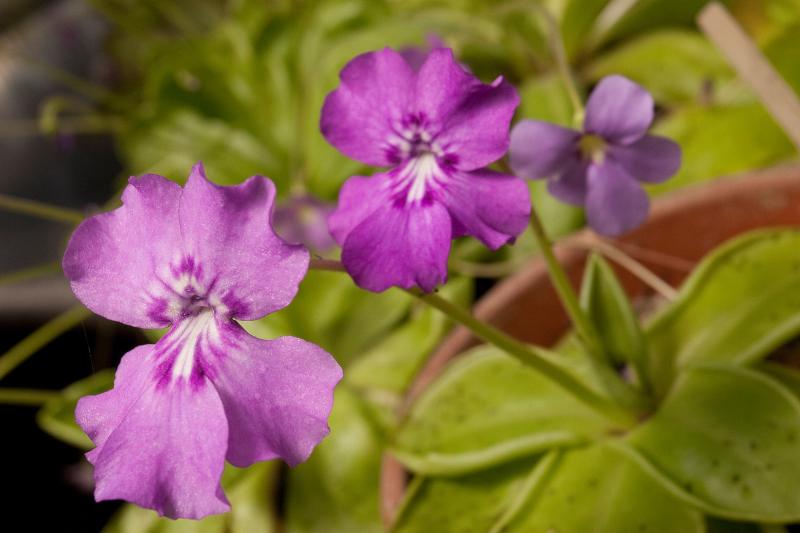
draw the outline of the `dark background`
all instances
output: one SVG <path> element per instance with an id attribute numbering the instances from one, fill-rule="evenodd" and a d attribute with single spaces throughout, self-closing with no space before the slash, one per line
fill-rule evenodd
<path id="1" fill-rule="evenodd" d="M 43 101 L 53 94 L 69 94 L 70 90 L 39 66 L 46 63 L 99 84 L 113 83 L 113 69 L 102 51 L 107 27 L 86 5 L 78 1 L 0 0 L 0 193 L 82 210 L 91 209 L 113 195 L 121 168 L 109 138 L 99 135 L 47 137 L 37 134 L 36 119 Z M 1 432 L 0 449 L 3 459 L 3 531 L 43 531 L 86 532 L 99 530 L 119 504 L 115 502 L 95 504 L 91 495 L 91 471 L 80 451 L 51 437 L 38 428 L 35 418 L 37 407 L 0 405 Z M 3 386 L 59 389 L 91 374 L 94 369 L 114 365 L 118 356 L 142 341 L 140 332 L 92 318 L 42 349 L 3 380 Z M 11 286 L 0 286 L 0 354 L 50 319 L 76 302 L 59 274 L 35 281 Z M 0 274 L 59 260 L 71 226 L 0 211 Z"/>

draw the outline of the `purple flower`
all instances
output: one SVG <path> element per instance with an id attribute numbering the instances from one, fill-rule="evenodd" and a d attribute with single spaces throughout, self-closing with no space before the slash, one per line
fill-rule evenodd
<path id="1" fill-rule="evenodd" d="M 333 249 L 336 245 L 327 227 L 327 217 L 334 211 L 334 206 L 310 195 L 293 196 L 276 207 L 273 219 L 273 224 L 276 231 L 281 237 L 289 242 L 303 244 L 313 252 L 324 253 Z"/>
<path id="2" fill-rule="evenodd" d="M 419 287 L 429 292 L 446 280 L 451 239 L 470 234 L 494 250 L 511 241 L 526 228 L 530 207 L 529 190 L 522 179 L 483 168 L 502 157 L 508 148 L 508 127 L 519 99 L 514 88 L 500 78 L 487 86 L 459 66 L 449 49 L 433 49 L 417 72 L 398 52 L 388 49 L 357 56 L 341 71 L 341 85 L 326 98 L 321 117 L 321 130 L 328 141 L 346 155 L 369 165 L 391 167 L 388 171 L 369 177 L 350 177 L 341 190 L 338 208 L 328 219 L 332 235 L 343 246 L 342 262 L 359 286 L 377 292 L 392 286 Z"/>
<path id="3" fill-rule="evenodd" d="M 609 76 L 600 81 L 587 102 L 583 131 L 579 132 L 541 121 L 526 120 L 517 124 L 511 134 L 510 158 L 512 167 L 519 175 L 531 179 L 549 178 L 548 187 L 551 194 L 567 203 L 586 206 L 589 225 L 600 233 L 614 236 L 633 229 L 646 219 L 649 208 L 648 196 L 639 183 L 659 183 L 671 177 L 680 167 L 681 149 L 676 143 L 666 138 L 646 133 L 653 120 L 654 106 L 652 96 L 640 86 L 621 76 Z"/>
<path id="4" fill-rule="evenodd" d="M 124 499 L 172 518 L 198 518 L 230 509 L 219 483 L 225 460 L 239 467 L 279 457 L 293 466 L 305 460 L 329 430 L 327 424 L 334 387 L 343 374 L 331 355 L 311 343 L 290 336 L 268 341 L 251 337 L 235 320 L 254 320 L 286 306 L 293 298 L 307 270 L 309 258 L 304 248 L 287 244 L 275 235 L 269 223 L 275 196 L 274 184 L 264 177 L 254 177 L 237 187 L 220 187 L 208 182 L 199 163 L 192 171 L 185 188 L 154 174 L 131 179 L 122 196 L 123 207 L 85 220 L 71 238 L 62 265 L 76 295 L 91 310 L 110 319 L 143 328 L 171 328 L 157 344 L 139 346 L 124 356 L 118 368 L 113 391 L 80 399 L 75 418 L 97 446 L 86 457 L 95 466 L 96 500 Z"/>

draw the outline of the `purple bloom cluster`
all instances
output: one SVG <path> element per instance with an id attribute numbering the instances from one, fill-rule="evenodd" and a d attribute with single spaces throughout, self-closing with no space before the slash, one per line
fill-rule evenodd
<path id="1" fill-rule="evenodd" d="M 451 239 L 471 234 L 493 250 L 512 241 L 526 228 L 530 211 L 528 186 L 521 179 L 484 168 L 504 155 L 509 145 L 509 123 L 520 100 L 514 88 L 500 77 L 491 84 L 483 84 L 456 62 L 450 49 L 433 49 L 416 71 L 400 53 L 387 49 L 357 56 L 341 72 L 341 85 L 326 98 L 321 117 L 321 131 L 328 141 L 344 154 L 363 163 L 390 169 L 370 177 L 351 177 L 341 189 L 338 208 L 329 218 L 331 233 L 342 246 L 342 261 L 359 287 L 378 292 L 393 286 L 408 287 L 417 286 L 428 292 L 445 281 Z"/>
<path id="2" fill-rule="evenodd" d="M 649 199 L 639 182 L 660 183 L 675 174 L 681 164 L 681 149 L 675 142 L 663 137 L 646 134 L 653 120 L 654 106 L 652 96 L 640 86 L 621 76 L 609 76 L 600 81 L 587 102 L 583 131 L 576 131 L 542 121 L 526 120 L 517 124 L 512 132 L 510 152 L 511 166 L 518 175 L 531 179 L 548 178 L 548 188 L 551 194 L 565 202 L 586 207 L 589 225 L 600 233 L 613 236 L 630 230 L 645 221 L 649 208 Z"/>
<path id="3" fill-rule="evenodd" d="M 69 243 L 62 265 L 77 297 L 97 314 L 138 328 L 171 328 L 158 343 L 137 347 L 122 358 L 112 391 L 80 399 L 75 418 L 97 446 L 86 455 L 95 468 L 96 500 L 125 499 L 173 518 L 198 518 L 229 509 L 219 481 L 226 461 L 240 467 L 279 457 L 292 466 L 304 461 L 329 431 L 327 421 L 342 370 L 330 355 L 313 344 L 290 336 L 268 341 L 250 336 L 236 321 L 258 319 L 291 303 L 307 270 L 310 256 L 306 248 L 283 241 L 272 228 L 275 187 L 268 179 L 256 176 L 237 187 L 219 187 L 208 181 L 198 163 L 183 188 L 155 174 L 130 179 L 119 209 L 89 218 L 78 227 Z M 653 118 L 653 100 L 643 88 L 618 75 L 603 79 L 589 98 L 582 132 L 538 121 L 519 122 L 509 139 L 509 125 L 520 100 L 514 88 L 501 78 L 485 85 L 457 63 L 450 49 L 412 50 L 403 54 L 387 49 L 357 56 L 341 71 L 341 85 L 326 97 L 320 127 L 327 140 L 350 158 L 387 169 L 370 177 L 352 176 L 344 183 L 336 209 L 308 196 L 291 199 L 276 212 L 275 226 L 287 239 L 323 252 L 340 243 L 345 267 L 359 286 L 376 292 L 395 286 L 431 291 L 446 280 L 451 239 L 469 234 L 493 250 L 512 242 L 526 228 L 531 208 L 528 186 L 523 179 L 486 168 L 511 149 L 511 165 L 520 176 L 532 179 L 549 178 L 549 192 L 567 202 L 586 206 L 590 226 L 612 236 L 634 228 L 646 218 L 649 201 L 639 182 L 653 183 L 668 179 L 680 165 L 680 148 L 671 140 L 646 134 Z"/>
<path id="4" fill-rule="evenodd" d="M 76 295 L 88 308 L 110 319 L 141 328 L 171 328 L 156 344 L 137 347 L 122 358 L 112 391 L 80 399 L 75 418 L 97 446 L 86 455 L 95 468 L 96 500 L 125 499 L 173 518 L 197 518 L 230 508 L 219 484 L 225 460 L 239 467 L 279 457 L 293 466 L 305 460 L 328 431 L 327 419 L 332 407 L 333 390 L 343 373 L 331 355 L 311 343 L 290 336 L 268 341 L 250 336 L 235 320 L 253 320 L 285 307 L 294 297 L 309 265 L 308 251 L 279 239 L 269 225 L 276 191 L 271 181 L 257 176 L 236 187 L 220 187 L 208 182 L 199 164 L 192 171 L 185 188 L 154 174 L 131 179 L 122 196 L 123 207 L 83 221 L 71 238 L 62 265 Z"/>

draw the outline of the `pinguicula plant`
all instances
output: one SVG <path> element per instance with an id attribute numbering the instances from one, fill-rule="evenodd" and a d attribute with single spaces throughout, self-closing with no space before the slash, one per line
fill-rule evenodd
<path id="1" fill-rule="evenodd" d="M 783 228 L 745 234 L 721 246 L 700 263 L 676 294 L 669 293 L 651 318 L 638 316 L 613 268 L 595 251 L 588 255 L 579 292 L 575 290 L 531 198 L 530 180 L 547 180 L 549 193 L 562 202 L 585 207 L 590 231 L 617 237 L 645 223 L 650 205 L 645 185 L 669 179 L 681 166 L 681 149 L 672 139 L 649 133 L 655 114 L 654 100 L 645 87 L 617 74 L 600 79 L 584 104 L 556 40 L 559 71 L 575 112 L 575 130 L 520 115 L 518 91 L 502 75 L 485 84 L 438 39 L 427 50 L 366 52 L 348 61 L 320 110 L 320 135 L 347 158 L 380 170 L 368 177 L 347 171 L 335 207 L 298 186 L 293 197 L 276 207 L 276 187 L 259 175 L 233 187 L 216 186 L 196 164 L 184 186 L 152 173 L 129 179 L 119 208 L 83 219 L 67 245 L 62 267 L 78 300 L 97 315 L 142 329 L 164 329 L 153 344 L 139 346 L 122 357 L 112 388 L 77 400 L 75 419 L 94 447 L 85 455 L 93 466 L 96 500 L 122 499 L 170 518 L 199 519 L 231 510 L 223 489 L 225 463 L 255 471 L 261 462 L 279 460 L 296 469 L 288 479 L 284 509 L 304 511 L 317 503 L 303 489 L 335 502 L 368 503 L 367 510 L 338 509 L 309 526 L 295 515 L 277 519 L 289 532 L 387 530 L 402 533 L 697 533 L 723 531 L 775 531 L 800 519 L 800 373 L 766 358 L 800 334 L 800 230 Z M 475 316 L 452 296 L 466 281 L 450 275 L 453 240 L 466 237 L 493 251 L 512 244 L 528 230 L 573 327 L 554 348 L 523 343 Z M 444 317 L 468 330 L 485 343 L 459 357 L 409 402 L 398 400 L 443 332 Z M 378 469 L 384 452 L 400 462 L 410 476 L 384 476 L 384 492 L 403 495 L 399 506 L 384 505 L 384 524 L 378 523 Z M 302 333 L 303 338 L 326 337 L 313 327 L 298 327 L 283 313 L 316 317 L 332 333 L 319 345 L 289 335 L 265 341 L 248 331 Z M 364 493 L 340 486 L 307 467 L 317 459 L 332 480 L 357 480 Z M 302 293 L 314 275 L 339 276 L 322 291 Z M 213 517 L 199 524 L 214 532 L 241 530 Z M 369 372 L 378 373 L 390 395 L 369 390 Z M 249 499 L 243 513 L 266 506 L 272 492 Z M 355 342 L 359 337 L 388 337 L 366 349 Z M 357 350 L 370 352 L 366 362 L 351 360 Z M 164 532 L 184 522 L 158 522 Z M 359 446 L 363 433 L 375 438 Z M 341 291 L 347 298 L 326 300 Z"/>

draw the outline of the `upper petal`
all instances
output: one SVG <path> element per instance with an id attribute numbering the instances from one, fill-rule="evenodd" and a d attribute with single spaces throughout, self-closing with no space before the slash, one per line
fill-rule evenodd
<path id="1" fill-rule="evenodd" d="M 81 223 L 71 237 L 63 259 L 63 269 L 76 296 L 92 311 L 107 318 L 137 327 L 156 328 L 165 326 L 170 319 L 162 312 L 170 292 L 160 280 L 159 269 L 181 254 L 181 239 L 178 221 L 178 210 L 181 187 L 157 174 L 131 178 L 122 195 L 123 205 L 113 211 L 94 216 Z"/>
<path id="2" fill-rule="evenodd" d="M 417 79 L 415 108 L 429 123 L 434 135 L 434 140 L 446 154 L 453 154 L 455 163 L 459 169 L 468 171 L 483 167 L 501 158 L 508 149 L 510 123 L 516 108 L 519 104 L 519 97 L 513 86 L 500 78 L 491 84 L 484 84 L 466 70 L 455 60 L 452 50 L 441 48 L 432 51 L 420 70 Z"/>
<path id="3" fill-rule="evenodd" d="M 234 322 L 220 324 L 220 347 L 210 359 L 213 370 L 209 375 L 222 400 L 229 425 L 229 440 L 227 458 L 234 466 L 244 467 L 256 462 L 280 457 L 291 466 L 304 462 L 315 447 L 329 432 L 327 420 L 333 405 L 333 390 L 342 377 L 342 371 L 332 356 L 314 344 L 292 337 L 282 337 L 268 342 L 251 336 Z"/>
<path id="4" fill-rule="evenodd" d="M 578 142 L 581 136 L 578 132 L 551 123 L 534 120 L 524 120 L 515 125 L 511 132 L 510 151 L 510 163 L 515 173 L 527 179 L 547 178 L 562 171 L 575 160 L 578 155 Z"/>
<path id="5" fill-rule="evenodd" d="M 496 249 L 510 242 L 526 229 L 529 219 L 531 207 L 529 190 L 526 183 L 516 176 L 506 175 L 486 169 L 466 173 L 458 172 L 454 173 L 442 188 L 440 194 L 441 200 L 446 206 L 457 230 L 453 232 L 453 237 L 468 234 L 478 239 L 491 249 Z"/>
<path id="6" fill-rule="evenodd" d="M 360 224 L 364 219 L 389 201 L 388 175 L 384 174 L 378 174 L 372 177 L 353 176 L 346 181 L 340 190 L 338 203 L 336 209 L 328 218 L 328 227 L 335 240 L 341 245 L 356 226 Z"/>
<path id="7" fill-rule="evenodd" d="M 358 286 L 368 290 L 380 292 L 392 286 L 407 288 L 417 286 L 426 291 L 431 291 L 438 285 L 446 281 L 451 237 L 451 220 L 445 207 L 436 202 L 428 202 L 404 204 L 400 202 L 386 202 L 369 215 L 349 233 L 343 244 L 342 262 Z"/>
<path id="8" fill-rule="evenodd" d="M 226 511 L 230 508 L 220 486 L 228 438 L 228 428 L 220 398 L 208 380 L 159 380 L 152 366 L 154 347 L 150 345 L 137 348 L 126 356 L 130 361 L 118 371 L 114 389 L 101 395 L 82 399 L 76 411 L 76 419 L 97 444 L 97 448 L 86 455 L 95 466 L 95 497 L 97 501 L 122 499 L 156 511 L 171 518 L 197 518 Z"/>
<path id="9" fill-rule="evenodd" d="M 599 82 L 589 97 L 586 107 L 586 115 L 584 123 L 585 132 L 597 134 L 615 143 L 628 144 L 635 141 L 645 134 L 652 122 L 654 111 L 654 103 L 650 94 L 643 88 L 625 77 L 617 75 L 612 75 L 604 78 Z"/>
<path id="10" fill-rule="evenodd" d="M 588 175 L 588 192 L 586 208 L 589 225 L 597 232 L 605 235 L 616 236 L 631 230 L 640 224 L 646 219 L 649 208 L 649 198 L 638 182 L 626 172 L 624 168 L 608 158 L 603 164 L 589 166 Z"/>
<path id="11" fill-rule="evenodd" d="M 322 133 L 329 142 L 347 156 L 370 165 L 383 166 L 391 164 L 393 160 L 389 157 L 392 147 L 387 142 L 397 135 L 397 128 L 408 108 L 413 95 L 415 74 L 412 68 L 398 52 L 385 47 L 385 49 L 360 55 L 350 61 L 340 73 L 341 85 L 327 96 L 321 112 L 320 126 Z"/>
<path id="12" fill-rule="evenodd" d="M 271 219 L 275 198 L 275 185 L 265 177 L 253 176 L 241 185 L 228 187 L 218 186 L 206 180 L 202 166 L 198 164 L 192 170 L 180 201 L 180 221 L 186 253 L 201 265 L 207 284 L 229 309 L 232 315 L 243 320 L 254 320 L 284 307 L 293 299 L 308 268 L 309 254 L 301 245 L 289 245 L 276 235 L 271 225 Z"/>
<path id="13" fill-rule="evenodd" d="M 637 180 L 652 183 L 659 183 L 673 176 L 681 166 L 681 148 L 677 143 L 665 137 L 650 135 L 646 135 L 630 145 L 611 146 L 608 155 L 625 168 L 628 173 Z"/>

